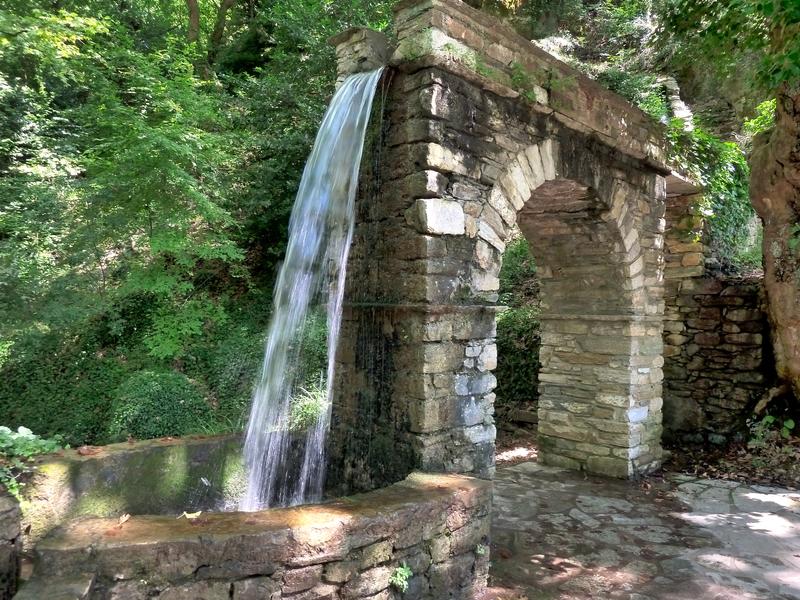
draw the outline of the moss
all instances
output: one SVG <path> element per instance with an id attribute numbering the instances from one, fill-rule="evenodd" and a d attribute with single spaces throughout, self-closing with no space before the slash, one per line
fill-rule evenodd
<path id="1" fill-rule="evenodd" d="M 114 494 L 103 493 L 100 489 L 95 492 L 81 496 L 77 501 L 77 503 L 69 512 L 69 518 L 80 516 L 90 516 L 107 517 L 119 515 L 127 512 L 127 504 L 124 498 Z"/>
<path id="2" fill-rule="evenodd" d="M 241 439 L 237 435 L 214 438 L 202 438 L 168 442 L 153 440 L 131 444 L 120 444 L 104 447 L 94 455 L 82 456 L 72 452 L 63 457 L 42 463 L 30 483 L 25 487 L 21 504 L 24 527 L 30 526 L 30 532 L 25 541 L 27 547 L 56 526 L 69 519 L 80 516 L 115 517 L 123 513 L 138 514 L 178 514 L 185 510 L 214 510 L 222 501 L 237 497 L 243 491 L 242 482 L 246 481 L 241 458 Z"/>

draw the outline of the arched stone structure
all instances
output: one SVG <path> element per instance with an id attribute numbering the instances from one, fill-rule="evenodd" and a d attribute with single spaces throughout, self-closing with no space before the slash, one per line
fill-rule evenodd
<path id="1" fill-rule="evenodd" d="M 502 253 L 517 228 L 529 239 L 541 271 L 544 304 L 540 415 L 541 457 L 545 462 L 620 477 L 633 477 L 660 464 L 663 283 L 662 245 L 665 185 L 659 126 L 631 105 L 554 59 L 494 20 L 457 0 L 408 0 L 397 5 L 395 25 L 398 41 L 383 87 L 381 117 L 371 131 L 369 160 L 363 165 L 355 236 L 351 254 L 333 413 L 329 482 L 338 491 L 368 489 L 399 480 L 412 469 L 492 475 L 494 450 L 495 324 Z M 340 75 L 370 65 L 380 39 L 373 33 L 353 29 L 336 38 Z"/>
<path id="2" fill-rule="evenodd" d="M 499 215 L 506 232 L 517 226 L 530 243 L 539 268 L 542 298 L 539 403 L 540 461 L 627 478 L 651 470 L 660 460 L 662 352 L 661 335 L 662 295 L 661 239 L 663 227 L 656 193 L 637 172 L 618 164 L 606 150 L 575 136 L 562 136 L 560 142 L 552 138 L 525 148 L 512 159 L 491 190 L 480 216 L 493 223 Z M 477 240 L 473 280 L 499 273 L 500 246 Z"/>

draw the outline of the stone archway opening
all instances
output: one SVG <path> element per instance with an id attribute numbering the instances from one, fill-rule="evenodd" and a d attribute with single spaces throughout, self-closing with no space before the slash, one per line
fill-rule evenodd
<path id="1" fill-rule="evenodd" d="M 541 460 L 545 463 L 620 477 L 634 477 L 660 464 L 661 400 L 660 291 L 660 262 L 657 253 L 647 251 L 659 245 L 659 225 L 644 208 L 649 191 L 634 174 L 615 164 L 608 154 L 567 139 L 551 139 L 530 146 L 516 155 L 494 185 L 482 214 L 491 222 L 495 213 L 502 216 L 506 232 L 516 226 L 528 241 L 537 265 L 541 289 L 541 337 L 538 394 L 538 423 Z M 478 241 L 476 255 L 484 254 Z M 502 252 L 504 245 L 496 244 L 495 251 Z"/>

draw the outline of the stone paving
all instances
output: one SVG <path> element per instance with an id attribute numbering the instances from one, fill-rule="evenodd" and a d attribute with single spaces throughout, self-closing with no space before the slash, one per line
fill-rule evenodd
<path id="1" fill-rule="evenodd" d="M 611 481 L 528 462 L 496 470 L 490 598 L 508 600 L 560 599 L 703 600 L 800 599 L 800 491 L 670 474 L 640 482 Z"/>

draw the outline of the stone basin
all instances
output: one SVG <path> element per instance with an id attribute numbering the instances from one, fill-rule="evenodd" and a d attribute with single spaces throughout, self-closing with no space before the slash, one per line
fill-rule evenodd
<path id="1" fill-rule="evenodd" d="M 118 517 L 124 514 L 140 515 L 147 514 L 179 515 L 183 512 L 220 510 L 233 505 L 244 489 L 245 475 L 243 467 L 241 434 L 230 434 L 221 436 L 191 436 L 183 438 L 167 438 L 62 451 L 39 459 L 33 476 L 23 489 L 21 501 L 23 540 L 24 549 L 30 550 L 39 539 L 60 524 L 78 517 Z"/>
<path id="2" fill-rule="evenodd" d="M 459 475 L 413 473 L 403 481 L 381 489 L 320 504 L 248 513 L 204 513 L 193 519 L 162 515 L 134 515 L 120 524 L 120 518 L 83 517 L 62 524 L 36 543 L 34 577 L 15 597 L 23 600 L 50 598 L 131 599 L 157 597 L 164 599 L 248 599 L 401 598 L 400 586 L 389 582 L 402 564 L 410 569 L 403 598 L 475 598 L 486 580 L 491 482 Z"/>

